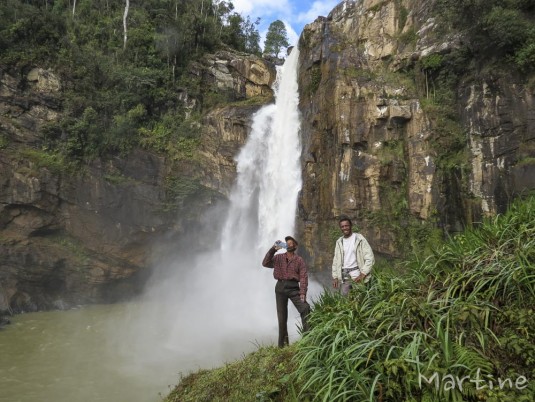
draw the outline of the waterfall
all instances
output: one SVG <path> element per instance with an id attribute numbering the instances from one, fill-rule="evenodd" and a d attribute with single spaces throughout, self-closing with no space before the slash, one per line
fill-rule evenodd
<path id="1" fill-rule="evenodd" d="M 286 235 L 293 235 L 298 195 L 302 185 L 300 160 L 301 152 L 301 145 L 299 137 L 300 123 L 298 104 L 297 65 L 299 52 L 296 46 L 282 67 L 278 67 L 277 78 L 274 87 L 276 103 L 260 109 L 253 117 L 252 129 L 247 142 L 237 157 L 237 181 L 230 198 L 231 204 L 222 241 L 222 250 L 229 250 L 233 244 L 247 241 L 264 248 L 276 238 Z"/>
<path id="2" fill-rule="evenodd" d="M 204 235 L 203 244 L 210 244 L 209 249 L 194 255 L 179 255 L 165 270 L 165 275 L 156 276 L 148 287 L 141 302 L 133 306 L 124 324 L 113 323 L 114 340 L 113 347 L 121 350 L 130 372 L 133 367 L 142 367 L 144 374 L 153 367 L 160 374 L 166 366 L 169 374 L 214 365 L 218 366 L 256 349 L 260 345 L 274 345 L 278 336 L 273 271 L 261 266 L 262 259 L 275 240 L 282 239 L 287 235 L 295 236 L 294 230 L 298 193 L 301 188 L 301 146 L 299 137 L 300 119 L 298 108 L 297 65 L 299 53 L 295 47 L 284 64 L 279 69 L 274 87 L 276 103 L 261 108 L 252 118 L 252 128 L 246 143 L 237 156 L 237 177 L 230 196 L 230 202 L 222 223 L 221 240 Z M 297 327 L 291 323 L 300 316 L 291 305 L 289 312 L 290 339 L 297 337 Z"/>
<path id="3" fill-rule="evenodd" d="M 185 279 L 189 288 L 180 287 L 183 297 L 178 304 L 180 312 L 170 343 L 174 345 L 194 345 L 206 338 L 212 348 L 202 348 L 211 356 L 229 356 L 238 351 L 243 352 L 244 345 L 253 342 L 274 342 L 277 332 L 273 271 L 261 266 L 262 259 L 275 240 L 294 234 L 298 192 L 301 188 L 301 146 L 299 137 L 300 119 L 298 108 L 297 64 L 299 53 L 295 47 L 284 65 L 278 69 L 276 81 L 274 85 L 275 103 L 262 108 L 252 116 L 252 128 L 245 145 L 236 157 L 237 177 L 230 196 L 230 203 L 223 227 L 220 245 L 214 244 L 214 249 L 197 257 L 194 263 L 185 276 L 183 269 L 178 270 L 180 279 Z M 180 321 L 180 314 L 188 322 L 187 328 Z M 195 352 L 195 360 L 201 357 Z"/>

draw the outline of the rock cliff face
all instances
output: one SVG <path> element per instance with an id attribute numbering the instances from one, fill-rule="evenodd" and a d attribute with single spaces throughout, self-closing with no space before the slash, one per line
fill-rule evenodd
<path id="1" fill-rule="evenodd" d="M 326 18 L 321 17 L 305 27 L 300 39 L 300 105 L 303 116 L 302 134 L 304 151 L 303 164 L 304 182 L 300 204 L 300 226 L 305 246 L 316 269 L 327 269 L 331 262 L 333 239 L 338 236 L 337 219 L 341 214 L 351 217 L 377 252 L 389 255 L 399 255 L 409 234 L 429 235 L 429 226 L 435 226 L 450 231 L 459 230 L 464 224 L 504 210 L 512 195 L 535 188 L 534 141 L 534 97 L 518 77 L 507 75 L 497 78 L 488 73 L 473 77 L 462 77 L 456 90 L 458 126 L 448 131 L 431 107 L 422 107 L 431 96 L 424 85 L 414 81 L 416 67 L 425 57 L 447 55 L 459 46 L 460 37 L 439 35 L 436 22 L 430 12 L 431 2 L 362 0 L 341 2 Z"/>
<path id="2" fill-rule="evenodd" d="M 41 126 L 61 118 L 62 81 L 53 72 L 38 68 L 12 73 L 0 70 L 0 312 L 15 312 L 54 308 L 66 308 L 74 304 L 114 301 L 135 293 L 144 281 L 155 241 L 163 236 L 176 239 L 197 219 L 201 211 L 216 200 L 227 195 L 235 173 L 233 157 L 245 140 L 251 113 L 259 107 L 238 102 L 260 97 L 265 100 L 272 96 L 270 86 L 275 77 L 274 67 L 257 57 L 221 52 L 192 67 L 191 74 L 199 77 L 200 85 L 232 97 L 235 106 L 215 107 L 203 123 L 202 147 L 193 158 L 172 162 L 150 151 L 138 149 L 127 156 L 95 160 L 77 170 L 68 163 L 42 151 Z M 198 108 L 202 101 L 183 93 L 183 98 L 188 111 Z M 196 179 L 186 182 L 186 191 L 178 184 L 171 179 L 180 176 Z"/>
<path id="3" fill-rule="evenodd" d="M 236 54 L 226 51 L 222 51 L 212 55 L 207 56 L 202 63 L 192 70 L 192 75 L 199 77 L 201 81 L 201 86 L 208 89 L 204 92 L 204 104 L 209 103 L 209 97 L 215 95 L 224 97 L 223 104 L 208 111 L 203 122 L 203 126 L 200 156 L 200 165 L 202 169 L 200 176 L 201 184 L 228 197 L 236 172 L 234 157 L 245 142 L 251 125 L 250 116 L 263 105 L 273 100 L 273 92 L 271 88 L 276 76 L 275 66 L 271 63 L 257 57 L 245 54 Z"/>

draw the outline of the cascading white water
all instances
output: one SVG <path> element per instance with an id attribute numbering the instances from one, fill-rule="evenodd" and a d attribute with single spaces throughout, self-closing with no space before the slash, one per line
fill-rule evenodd
<path id="1" fill-rule="evenodd" d="M 186 350 L 195 350 L 193 359 L 203 360 L 195 343 L 207 341 L 212 348 L 203 347 L 202 351 L 208 351 L 211 361 L 217 356 L 224 357 L 232 355 L 237 351 L 243 352 L 243 344 L 253 341 L 273 341 L 276 334 L 276 313 L 273 293 L 274 283 L 271 269 L 262 268 L 261 262 L 265 253 L 275 241 L 293 233 L 296 213 L 298 193 L 301 187 L 300 147 L 297 75 L 298 49 L 294 48 L 284 65 L 279 69 L 274 87 L 276 103 L 260 109 L 253 117 L 252 129 L 247 142 L 237 157 L 237 178 L 231 196 L 220 245 L 214 244 L 213 249 L 197 256 L 191 267 L 178 267 L 175 271 L 176 277 L 170 281 L 179 291 L 180 301 L 166 303 L 174 306 L 177 324 L 172 331 L 168 345 L 189 345 Z M 158 291 L 159 296 L 167 293 Z"/>
<path id="2" fill-rule="evenodd" d="M 262 108 L 253 117 L 252 130 L 246 144 L 237 158 L 237 182 L 231 197 L 231 204 L 224 232 L 222 250 L 229 250 L 232 246 L 245 240 L 260 247 L 265 247 L 277 237 L 293 234 L 297 203 L 297 197 L 302 185 L 300 160 L 301 148 L 299 135 L 300 125 L 300 117 L 298 107 L 297 67 L 299 52 L 296 46 L 283 66 L 279 68 L 276 81 L 274 86 L 276 103 Z"/>
<path id="3" fill-rule="evenodd" d="M 282 239 L 287 235 L 295 235 L 294 230 L 298 193 L 301 188 L 301 148 L 299 136 L 300 124 L 297 79 L 298 48 L 294 48 L 284 65 L 278 70 L 278 78 L 274 87 L 277 102 L 262 108 L 253 116 L 252 129 L 246 144 L 237 157 L 237 179 L 230 198 L 230 203 L 223 227 L 221 239 L 210 239 L 207 234 L 202 242 L 210 244 L 210 249 L 193 256 L 178 256 L 175 261 L 164 269 L 164 276 L 156 276 L 146 292 L 140 304 L 132 308 L 132 313 L 123 326 L 128 334 L 115 345 L 130 357 L 135 353 L 138 365 L 145 371 L 152 365 L 161 369 L 162 362 L 172 360 L 181 371 L 221 364 L 256 348 L 258 344 L 275 344 L 277 336 L 277 319 L 275 303 L 273 270 L 262 267 L 262 259 L 275 240 Z M 289 322 L 290 338 L 296 337 L 297 329 Z M 291 307 L 290 317 L 298 317 L 297 311 Z M 112 330 L 117 331 L 117 323 Z"/>

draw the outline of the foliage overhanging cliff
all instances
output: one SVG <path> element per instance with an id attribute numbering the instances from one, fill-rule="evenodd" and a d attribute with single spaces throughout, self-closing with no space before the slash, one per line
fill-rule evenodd
<path id="1" fill-rule="evenodd" d="M 6 1 L 0 5 L 0 209 L 0 311 L 28 311 L 91 302 L 114 301 L 137 292 L 147 277 L 152 255 L 162 254 L 153 248 L 160 239 L 175 241 L 186 229 L 202 222 L 201 210 L 225 198 L 235 173 L 233 157 L 246 139 L 250 115 L 273 96 L 270 86 L 275 77 L 274 65 L 252 53 L 259 51 L 256 24 L 232 11 L 231 2 L 191 1 L 137 1 L 130 4 L 124 28 L 125 1 Z"/>

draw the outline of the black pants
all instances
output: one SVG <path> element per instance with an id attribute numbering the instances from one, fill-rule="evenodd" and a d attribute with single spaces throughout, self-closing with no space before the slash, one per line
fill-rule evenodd
<path id="1" fill-rule="evenodd" d="M 290 299 L 300 314 L 302 323 L 303 332 L 308 331 L 307 317 L 310 311 L 310 306 L 306 301 L 302 302 L 300 298 L 299 287 L 299 282 L 295 281 L 278 280 L 275 288 L 278 323 L 279 329 L 278 346 L 282 347 L 289 344 L 287 325 L 288 313 L 288 299 Z"/>

